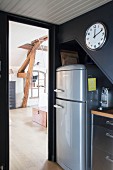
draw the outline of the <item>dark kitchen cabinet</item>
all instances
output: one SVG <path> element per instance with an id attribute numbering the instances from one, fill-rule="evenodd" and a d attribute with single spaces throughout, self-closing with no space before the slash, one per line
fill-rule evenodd
<path id="1" fill-rule="evenodd" d="M 16 82 L 14 81 L 9 81 L 9 109 L 15 109 L 16 107 Z"/>
<path id="2" fill-rule="evenodd" d="M 110 153 L 104 152 L 104 151 L 100 149 L 95 147 L 94 149 L 93 156 L 94 154 L 93 161 L 93 170 L 113 170 L 113 155 L 109 154 Z"/>
<path id="3" fill-rule="evenodd" d="M 92 170 L 113 170 L 113 119 L 109 118 L 107 118 L 100 116 L 93 115 L 92 122 Z"/>

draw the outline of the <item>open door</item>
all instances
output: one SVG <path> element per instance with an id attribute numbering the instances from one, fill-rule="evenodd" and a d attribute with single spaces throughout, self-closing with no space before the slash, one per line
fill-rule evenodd
<path id="1" fill-rule="evenodd" d="M 9 135 L 9 122 L 8 105 L 8 86 L 7 88 L 8 80 L 8 71 L 7 60 L 8 62 L 7 53 L 7 36 L 8 38 L 7 31 L 7 16 L 4 14 L 0 12 L 0 99 L 1 97 L 0 102 L 0 170 L 4 170 L 9 169 Z"/>
<path id="2" fill-rule="evenodd" d="M 28 24 L 33 25 L 44 27 L 49 29 L 49 81 L 49 85 L 48 89 L 49 93 L 48 100 L 49 101 L 48 106 L 48 123 L 49 121 L 48 128 L 48 160 L 53 161 L 55 161 L 56 157 L 56 151 L 55 147 L 56 139 L 56 123 L 55 111 L 53 107 L 54 102 L 55 98 L 54 94 L 55 84 L 55 73 L 56 67 L 58 67 L 59 62 L 57 61 L 56 54 L 58 55 L 58 52 L 56 52 L 57 40 L 56 35 L 57 37 L 57 26 L 43 22 L 29 19 L 24 17 L 17 16 L 3 12 L 1 10 L 0 15 L 0 170 L 9 170 L 9 105 L 8 96 L 9 91 L 8 84 L 9 80 L 8 79 L 9 70 L 8 65 L 9 61 L 8 56 L 8 39 L 9 35 L 8 34 L 9 28 L 8 21 L 10 20 Z"/>

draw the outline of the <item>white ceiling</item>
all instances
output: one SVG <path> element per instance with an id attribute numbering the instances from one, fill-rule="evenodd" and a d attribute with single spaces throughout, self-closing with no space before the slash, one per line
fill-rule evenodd
<path id="1" fill-rule="evenodd" d="M 111 0 L 0 0 L 0 10 L 23 16 L 25 16 L 36 19 L 44 21 L 51 23 L 58 24 L 58 25 L 63 23 L 83 14 L 96 8 L 108 2 L 113 1 Z"/>

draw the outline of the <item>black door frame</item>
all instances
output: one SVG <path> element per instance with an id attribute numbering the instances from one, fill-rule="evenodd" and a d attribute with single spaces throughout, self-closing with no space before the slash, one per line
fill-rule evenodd
<path id="1" fill-rule="evenodd" d="M 48 23 L 29 18 L 16 15 L 0 11 L 0 56 L 1 66 L 0 77 L 1 75 L 0 82 L 0 95 L 2 99 L 0 103 L 0 126 L 1 132 L 0 132 L 2 135 L 0 139 L 0 152 L 2 156 L 1 155 L 0 162 L 0 166 L 4 165 L 3 166 L 5 170 L 9 170 L 9 107 L 8 105 L 9 101 L 8 96 L 9 90 L 8 86 L 9 78 L 8 74 L 9 66 L 9 50 L 8 52 L 9 44 L 9 21 L 12 21 L 30 25 L 49 29 L 49 78 L 48 83 L 49 81 L 48 92 L 48 142 L 48 160 L 53 161 L 57 160 L 56 159 L 56 122 L 55 111 L 53 107 L 53 106 L 55 99 L 54 90 L 56 82 L 55 81 L 55 71 L 57 66 L 56 63 L 56 47 L 58 43 L 57 42 L 57 36 L 58 26 Z"/>

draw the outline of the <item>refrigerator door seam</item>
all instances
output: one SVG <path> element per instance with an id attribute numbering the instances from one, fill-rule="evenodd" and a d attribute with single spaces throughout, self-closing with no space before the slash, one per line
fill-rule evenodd
<path id="1" fill-rule="evenodd" d="M 57 97 L 56 99 L 60 99 L 61 100 L 74 102 L 81 103 L 87 103 L 87 101 L 83 101 L 73 100 L 60 98 Z"/>

